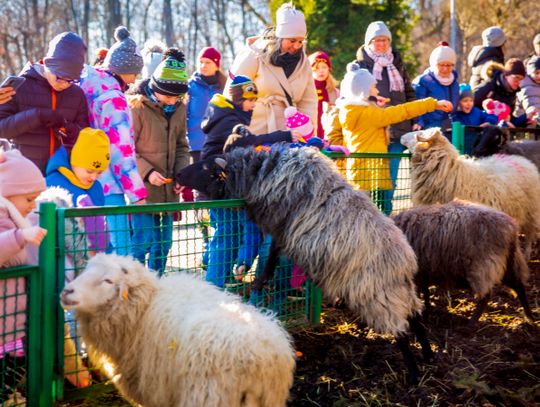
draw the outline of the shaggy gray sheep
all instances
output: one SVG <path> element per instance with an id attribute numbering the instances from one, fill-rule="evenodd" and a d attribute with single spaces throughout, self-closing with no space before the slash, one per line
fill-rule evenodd
<path id="1" fill-rule="evenodd" d="M 145 407 L 284 407 L 292 384 L 295 362 L 289 336 L 275 318 L 241 302 L 240 297 L 224 292 L 192 275 L 181 274 L 159 279 L 138 262 L 130 258 L 113 255 L 98 254 L 89 261 L 85 271 L 64 288 L 61 297 L 62 307 L 76 311 L 83 339 L 89 347 L 93 361 L 107 361 L 114 370 L 115 377 L 113 381 L 125 397 Z"/>
<path id="2" fill-rule="evenodd" d="M 525 284 L 528 278 L 529 270 L 519 244 L 518 234 L 519 228 L 514 219 L 504 213 L 485 206 L 457 200 L 443 205 L 420 206 L 400 213 L 393 217 L 394 222 L 405 234 L 416 254 L 418 262 L 418 273 L 414 279 L 418 287 L 423 293 L 426 310 L 429 306 L 429 286 L 436 285 L 448 288 L 459 288 L 461 284 L 470 287 L 480 300 L 470 322 L 478 320 L 485 308 L 494 287 L 502 283 L 515 290 L 524 309 L 525 314 L 530 320 L 534 320 L 525 292 Z"/>
<path id="3" fill-rule="evenodd" d="M 408 147 L 412 154 L 411 162 L 412 166 L 412 200 L 414 205 L 422 205 L 449 202 L 456 198 L 483 204 L 502 211 L 516 219 L 525 238 L 525 258 L 529 258 L 533 242 L 537 239 L 540 228 L 540 175 L 533 163 L 523 157 L 512 155 L 498 155 L 481 159 L 472 159 L 465 157 L 460 157 L 458 152 L 441 133 L 437 127 L 423 131 L 408 133 L 402 136 L 401 143 Z"/>
<path id="4" fill-rule="evenodd" d="M 499 153 L 519 155 L 528 159 L 534 163 L 540 172 L 540 141 L 528 140 L 508 142 L 508 131 L 504 128 L 496 126 L 486 126 L 477 137 L 473 146 L 472 152 L 472 156 L 479 157 L 484 157 Z"/>
<path id="5" fill-rule="evenodd" d="M 274 243 L 320 287 L 328 298 L 340 298 L 372 328 L 379 332 L 389 332 L 397 336 L 399 346 L 404 355 L 411 383 L 417 378 L 418 370 L 408 344 L 407 332 L 410 326 L 421 343 L 425 359 L 431 357 L 431 350 L 419 318 L 422 308 L 413 280 L 417 269 L 415 255 L 402 232 L 376 208 L 364 192 L 353 189 L 340 174 L 332 161 L 313 148 L 289 149 L 279 145 L 272 148 L 269 152 L 238 148 L 223 156 L 200 161 L 182 170 L 177 177 L 179 184 L 197 189 L 213 199 L 240 198 L 245 199 L 248 215 L 266 233 L 271 235 Z M 270 258 L 268 264 L 274 264 Z"/>

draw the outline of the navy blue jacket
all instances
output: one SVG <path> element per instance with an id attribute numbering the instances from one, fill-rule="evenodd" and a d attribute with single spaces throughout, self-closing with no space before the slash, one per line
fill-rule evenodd
<path id="1" fill-rule="evenodd" d="M 495 115 L 486 113 L 485 111 L 477 107 L 473 106 L 471 112 L 467 114 L 461 111 L 454 112 L 451 116 L 453 121 L 458 121 L 462 124 L 468 126 L 478 126 L 483 123 L 488 122 L 495 125 L 498 123 L 498 117 Z"/>
<path id="2" fill-rule="evenodd" d="M 8 102 L 0 106 L 0 135 L 4 138 L 10 139 L 15 144 L 22 154 L 36 164 L 44 174 L 49 157 L 50 143 L 49 128 L 42 125 L 37 113 L 39 108 L 52 108 L 52 93 L 55 93 L 56 101 L 56 108 L 62 115 L 68 124 L 74 124 L 81 129 L 89 126 L 89 121 L 87 101 L 83 91 L 75 84 L 60 92 L 55 92 L 45 78 L 37 72 L 31 64 L 27 64 L 19 76 L 24 77 L 26 80 L 17 91 L 16 95 Z M 54 151 L 61 145 L 55 138 Z"/>
<path id="3" fill-rule="evenodd" d="M 206 111 L 202 124 L 202 129 L 206 134 L 206 138 L 201 155 L 202 159 L 216 155 L 223 154 L 224 145 L 236 125 L 241 124 L 248 126 L 251 122 L 252 112 L 246 112 L 238 108 L 229 100 L 220 94 L 215 94 L 211 100 Z M 245 138 L 249 145 L 257 145 L 270 144 L 278 142 L 292 142 L 291 131 L 276 131 L 272 133 Z"/>
<path id="4" fill-rule="evenodd" d="M 456 110 L 459 100 L 459 85 L 457 72 L 453 70 L 454 80 L 449 86 L 442 85 L 436 78 L 433 72 L 428 68 L 422 74 L 415 78 L 412 84 L 416 94 L 417 99 L 423 99 L 428 97 L 432 97 L 438 100 L 446 100 L 451 102 Z M 449 114 L 440 110 L 436 110 L 419 117 L 417 122 L 423 128 L 440 127 L 445 128 L 450 127 L 450 121 Z"/>

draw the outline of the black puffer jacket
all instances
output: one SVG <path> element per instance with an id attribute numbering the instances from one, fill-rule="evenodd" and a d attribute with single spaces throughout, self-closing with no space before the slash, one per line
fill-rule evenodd
<path id="1" fill-rule="evenodd" d="M 504 64 L 504 55 L 501 47 L 494 47 L 475 46 L 471 50 L 468 56 L 468 64 L 472 70 L 471 77 L 469 83 L 473 89 L 479 86 L 482 81 L 481 73 L 484 65 L 490 62 L 495 62 L 500 64 Z"/>
<path id="2" fill-rule="evenodd" d="M 415 92 L 411 85 L 411 82 L 406 71 L 400 55 L 398 51 L 392 49 L 394 59 L 393 64 L 399 72 L 404 82 L 404 92 L 390 91 L 390 84 L 386 66 L 382 71 L 382 79 L 378 81 L 376 86 L 379 91 L 380 96 L 391 99 L 389 106 L 397 105 L 411 101 L 416 100 Z M 407 120 L 391 126 L 390 126 L 391 140 L 399 142 L 400 137 L 405 133 L 410 132 L 413 122 L 412 120 Z M 364 44 L 358 49 L 356 62 L 362 68 L 366 69 L 373 74 L 374 60 L 367 55 Z"/>
<path id="3" fill-rule="evenodd" d="M 19 76 L 25 77 L 26 81 L 21 86 L 14 97 L 7 103 L 0 106 L 0 133 L 2 137 L 10 139 L 17 147 L 23 155 L 35 163 L 44 173 L 50 154 L 50 129 L 41 124 L 38 114 L 38 108 L 52 108 L 52 96 L 54 91 L 56 98 L 56 108 L 66 121 L 66 124 L 75 124 L 81 129 L 89 126 L 89 122 L 87 102 L 84 93 L 78 86 L 74 85 L 61 92 L 55 92 L 44 77 L 35 70 L 31 64 L 27 64 Z M 55 136 L 53 150 L 55 151 L 61 144 Z"/>

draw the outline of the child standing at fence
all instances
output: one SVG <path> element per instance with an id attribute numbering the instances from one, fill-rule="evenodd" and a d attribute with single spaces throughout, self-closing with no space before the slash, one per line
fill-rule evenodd
<path id="1" fill-rule="evenodd" d="M 170 48 L 164 52 L 164 58 L 149 79 L 142 80 L 128 93 L 128 100 L 133 116 L 137 166 L 148 192 L 147 203 L 179 202 L 180 185 L 171 183 L 175 175 L 190 162 L 189 148 L 186 133 L 186 109 L 183 98 L 187 91 L 188 78 L 184 54 L 176 48 Z M 132 217 L 133 235 L 131 255 L 144 264 L 148 254 L 148 266 L 161 276 L 165 269 L 168 254 L 172 246 L 173 218 L 171 212 L 135 214 Z"/>
<path id="2" fill-rule="evenodd" d="M 38 226 L 32 226 L 27 217 L 36 206 L 35 201 L 38 195 L 46 188 L 44 179 L 38 167 L 29 160 L 21 155 L 17 149 L 5 152 L 0 151 L 0 268 L 4 268 L 27 264 L 37 257 L 36 251 L 48 231 Z M 7 359 L 25 356 L 24 344 L 26 313 L 26 290 L 24 277 L 0 279 L 0 359 Z M 6 400 L 10 393 L 14 393 L 14 389 L 7 389 L 6 378 L 3 378 L 0 396 L 0 403 Z M 8 383 L 13 387 L 17 383 Z M 4 360 L 1 365 L 6 365 Z"/>
<path id="3" fill-rule="evenodd" d="M 457 121 L 466 126 L 486 126 L 490 124 L 494 125 L 498 123 L 498 117 L 495 115 L 486 113 L 484 110 L 474 106 L 474 99 L 473 92 L 470 85 L 467 83 L 463 83 L 459 85 L 459 104 L 456 112 L 451 115 L 452 121 Z M 471 154 L 473 144 L 477 135 L 475 131 L 467 130 L 464 136 L 464 154 Z"/>
<path id="4" fill-rule="evenodd" d="M 203 264 L 207 264 L 206 280 L 220 287 L 225 285 L 226 279 L 230 276 L 235 259 L 239 265 L 245 264 L 249 265 L 257 255 L 260 241 L 260 233 L 257 227 L 251 222 L 246 220 L 245 211 L 226 208 L 210 209 L 210 219 L 215 231 L 203 257 Z M 242 75 L 236 75 L 229 86 L 230 100 L 221 94 L 217 94 L 212 97 L 202 124 L 202 128 L 206 135 L 201 155 L 202 159 L 222 154 L 227 140 L 235 126 L 240 125 L 249 126 L 258 95 L 257 87 L 250 78 Z M 269 144 L 282 141 L 289 142 L 297 141 L 290 131 L 276 131 L 268 134 L 242 138 L 237 145 Z"/>
<path id="5" fill-rule="evenodd" d="M 46 175 L 47 187 L 56 186 L 66 189 L 71 195 L 73 207 L 100 206 L 105 206 L 105 198 L 101 184 L 97 180 L 109 165 L 110 157 L 110 144 L 109 139 L 103 131 L 98 129 L 84 128 L 80 133 L 70 155 L 62 146 L 51 158 L 47 166 Z M 91 255 L 100 251 L 105 251 L 108 247 L 108 236 L 105 229 L 105 221 L 104 216 L 83 217 L 86 236 L 88 240 L 88 250 Z"/>
<path id="6" fill-rule="evenodd" d="M 387 153 L 387 148 L 389 141 L 387 126 L 407 120 L 437 109 L 448 111 L 452 111 L 452 104 L 445 100 L 436 101 L 433 97 L 384 108 L 385 99 L 378 96 L 375 79 L 367 69 L 361 69 L 357 63 L 350 63 L 347 67 L 347 72 L 341 84 L 341 96 L 337 103 L 339 110 L 339 124 L 341 128 L 342 140 L 333 140 L 340 142 L 351 152 L 372 153 Z M 380 158 L 347 159 L 347 179 L 357 188 L 367 191 L 371 191 L 372 196 L 387 215 L 391 211 L 384 205 L 383 192 L 392 188 L 389 170 L 388 160 Z"/>

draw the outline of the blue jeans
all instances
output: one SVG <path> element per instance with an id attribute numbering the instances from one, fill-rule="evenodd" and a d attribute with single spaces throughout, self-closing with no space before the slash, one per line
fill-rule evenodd
<path id="1" fill-rule="evenodd" d="M 210 282 L 219 287 L 224 287 L 226 280 L 230 277 L 234 265 L 240 252 L 241 263 L 251 263 L 257 252 L 260 237 L 260 233 L 255 225 L 246 219 L 246 214 L 244 210 L 240 210 L 225 208 L 217 208 L 215 209 L 210 209 L 210 220 L 211 224 L 214 229 L 214 234 L 206 249 L 203 258 L 208 258 L 206 274 L 206 281 Z"/>
<path id="2" fill-rule="evenodd" d="M 128 255 L 130 246 L 131 245 L 129 221 L 127 215 L 108 215 L 106 217 L 107 225 L 110 237 L 110 242 L 112 246 L 112 251 L 119 255 Z M 125 198 L 123 194 L 113 194 L 105 196 L 105 205 L 110 206 L 126 206 Z"/>
<path id="3" fill-rule="evenodd" d="M 281 310 L 282 304 L 286 301 L 288 293 L 291 289 L 290 280 L 292 275 L 293 263 L 291 260 L 284 256 L 279 256 L 279 257 L 274 275 L 274 291 L 272 294 L 272 302 L 265 307 L 279 314 Z M 255 273 L 257 277 L 262 273 L 266 265 L 269 254 L 272 239 L 270 235 L 266 235 L 264 240 L 259 250 L 259 258 L 257 268 Z M 250 296 L 249 303 L 255 306 L 260 307 L 265 306 L 264 301 L 265 297 L 263 292 L 256 290 L 252 290 Z"/>
<path id="4" fill-rule="evenodd" d="M 392 199 L 393 201 L 394 192 L 397 184 L 397 180 L 400 162 L 401 158 L 391 158 L 389 164 L 390 174 L 392 185 L 392 190 L 385 190 L 383 196 L 384 201 L 382 210 L 386 215 L 390 215 L 393 210 Z M 403 153 L 406 147 L 397 141 L 391 141 L 388 147 L 388 153 Z"/>
<path id="5" fill-rule="evenodd" d="M 166 266 L 168 254 L 172 246 L 172 233 L 173 217 L 169 214 L 164 213 L 162 214 L 132 214 L 132 221 L 133 233 L 132 240 L 131 255 L 141 263 L 145 264 L 146 255 L 148 254 L 148 267 L 153 270 L 157 271 L 160 277 L 163 273 Z"/>

